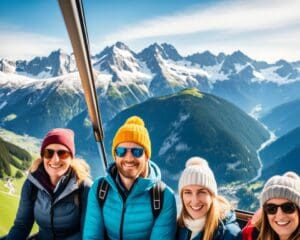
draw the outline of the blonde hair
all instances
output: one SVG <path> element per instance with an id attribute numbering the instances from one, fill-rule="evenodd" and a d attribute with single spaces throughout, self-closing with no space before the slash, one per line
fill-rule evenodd
<path id="1" fill-rule="evenodd" d="M 91 180 L 90 172 L 90 168 L 88 164 L 87 164 L 85 160 L 77 158 L 73 158 L 75 159 L 72 159 L 70 167 L 71 167 L 75 174 L 77 179 L 77 184 L 81 184 L 82 182 L 86 180 L 89 181 Z M 37 158 L 37 159 L 33 161 L 31 167 L 29 168 L 29 172 L 32 173 L 36 171 L 43 162 L 42 158 Z"/>
<path id="2" fill-rule="evenodd" d="M 255 224 L 255 225 L 259 230 L 259 235 L 257 239 L 260 240 L 273 240 L 278 238 L 278 234 L 272 229 L 268 220 L 267 214 L 263 211 L 261 218 Z M 289 240 L 298 240 L 300 235 L 300 231 L 299 224 L 297 228 L 288 239 Z M 298 217 L 300 221 L 300 212 L 298 208 Z"/>
<path id="3" fill-rule="evenodd" d="M 224 219 L 226 217 L 226 213 L 232 209 L 231 205 L 230 204 L 227 199 L 226 200 L 223 196 L 217 195 L 215 195 L 210 193 L 212 197 L 212 203 L 209 210 L 208 211 L 206 221 L 204 227 L 204 231 L 203 240 L 213 240 L 215 230 L 217 229 L 220 220 Z M 187 211 L 183 202 L 183 191 L 181 191 L 180 196 L 182 204 L 182 208 L 181 212 L 177 221 L 179 226 L 181 227 L 185 227 L 184 220 L 184 219 L 188 219 L 191 218 Z"/>

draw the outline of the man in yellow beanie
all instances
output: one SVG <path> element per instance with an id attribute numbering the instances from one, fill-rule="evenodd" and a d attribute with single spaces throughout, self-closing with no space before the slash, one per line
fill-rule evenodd
<path id="1" fill-rule="evenodd" d="M 161 175 L 160 170 L 154 162 L 150 161 L 151 153 L 151 143 L 148 131 L 145 127 L 144 121 L 140 117 L 132 116 L 119 128 L 113 140 L 112 147 L 112 155 L 115 161 L 107 168 L 107 176 L 100 178 L 94 182 L 89 194 L 88 204 L 84 228 L 84 234 L 83 239 L 129 239 L 133 240 L 138 239 L 175 239 L 176 229 L 176 206 L 174 194 L 170 188 L 161 182 Z M 162 188 L 157 186 L 165 186 Z"/>

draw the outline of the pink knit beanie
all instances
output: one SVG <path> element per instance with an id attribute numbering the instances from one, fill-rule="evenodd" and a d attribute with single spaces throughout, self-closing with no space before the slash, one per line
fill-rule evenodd
<path id="1" fill-rule="evenodd" d="M 41 157 L 44 150 L 48 145 L 53 144 L 61 144 L 67 147 L 71 153 L 73 158 L 75 155 L 75 148 L 74 137 L 74 133 L 71 129 L 61 128 L 55 128 L 48 132 L 44 139 L 42 143 L 40 153 L 41 155 Z"/>

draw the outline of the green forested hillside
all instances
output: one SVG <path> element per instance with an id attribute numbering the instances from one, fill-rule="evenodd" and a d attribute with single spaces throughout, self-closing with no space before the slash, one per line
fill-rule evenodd
<path id="1" fill-rule="evenodd" d="M 184 167 L 186 160 L 193 156 L 201 156 L 207 159 L 214 172 L 219 183 L 226 183 L 237 180 L 242 181 L 248 180 L 255 176 L 259 165 L 256 151 L 260 146 L 269 136 L 268 132 L 254 119 L 237 107 L 225 100 L 210 94 L 202 93 L 196 89 L 188 89 L 179 93 L 160 98 L 153 98 L 141 104 L 136 105 L 120 113 L 107 125 L 106 138 L 106 146 L 111 146 L 111 141 L 118 127 L 131 115 L 138 115 L 143 118 L 149 131 L 152 142 L 152 160 L 156 162 L 161 168 L 163 177 L 170 185 L 176 189 L 179 174 Z"/>
<path id="2" fill-rule="evenodd" d="M 36 149 L 31 147 L 36 143 L 28 141 L 28 137 L 15 135 L 14 133 L 7 131 L 3 129 L 0 129 L 1 136 L 0 139 L 0 207 L 0 236 L 6 235 L 8 232 L 14 221 L 18 207 L 20 196 L 22 186 L 25 179 L 25 170 L 30 166 L 32 159 L 31 154 L 27 151 L 11 142 L 16 142 L 25 147 L 29 149 Z M 37 232 L 37 228 L 35 225 L 33 232 Z M 4 136 L 8 141 L 3 140 Z"/>
<path id="3" fill-rule="evenodd" d="M 11 143 L 4 141 L 0 136 L 0 178 L 2 178 L 6 176 L 12 176 L 13 174 L 11 167 L 11 165 L 17 168 L 17 169 L 24 170 L 28 168 L 31 162 L 32 158 L 30 154 L 25 150 Z"/>
<path id="4" fill-rule="evenodd" d="M 0 138 L 0 178 L 2 178 L 4 176 L 10 176 L 11 174 L 11 169 L 10 164 L 11 160 L 11 156 L 2 138 Z"/>

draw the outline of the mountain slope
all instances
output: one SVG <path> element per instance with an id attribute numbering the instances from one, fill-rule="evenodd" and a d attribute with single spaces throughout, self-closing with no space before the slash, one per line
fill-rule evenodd
<path id="1" fill-rule="evenodd" d="M 16 75 L 11 75 L 7 78 L 10 85 L 0 83 L 0 95 L 3 100 L 0 113 L 0 121 L 5 128 L 20 134 L 27 134 L 41 138 L 50 128 L 57 127 L 65 127 L 70 120 L 86 108 L 80 84 L 76 74 L 70 74 L 63 77 L 54 78 L 45 80 L 34 80 L 24 77 L 17 78 L 19 77 Z M 23 81 L 23 85 L 19 84 Z"/>
<path id="2" fill-rule="evenodd" d="M 267 179 L 274 175 L 281 175 L 288 171 L 293 171 L 300 175 L 300 166 L 299 162 L 300 150 L 300 145 L 299 145 L 285 155 L 277 159 L 275 163 L 267 168 L 268 169 L 263 170 L 262 175 L 262 179 Z"/>
<path id="3" fill-rule="evenodd" d="M 263 123 L 267 125 L 270 130 L 275 131 L 276 135 L 281 136 L 296 128 L 300 126 L 300 98 L 297 99 L 278 106 L 273 109 L 267 114 L 260 119 Z"/>
<path id="4" fill-rule="evenodd" d="M 281 158 L 287 154 L 298 146 L 300 146 L 300 127 L 298 127 L 285 135 L 281 137 L 271 144 L 269 145 L 261 151 L 260 152 L 260 156 L 263 162 L 264 168 L 267 168 L 277 162 L 279 158 Z"/>
<path id="5" fill-rule="evenodd" d="M 126 118 L 132 115 L 138 115 L 143 118 L 150 133 L 152 144 L 152 159 L 160 165 L 163 175 L 166 181 L 176 188 L 178 175 L 184 167 L 185 162 L 189 157 L 197 155 L 206 158 L 214 171 L 217 178 L 220 183 L 229 182 L 237 179 L 242 180 L 249 179 L 254 176 L 259 165 L 257 160 L 256 151 L 262 142 L 268 138 L 268 134 L 264 128 L 257 122 L 232 104 L 225 100 L 209 94 L 205 94 L 196 89 L 188 89 L 179 93 L 160 98 L 153 98 L 143 103 L 134 106 L 121 112 L 107 125 L 106 134 L 106 146 L 111 146 L 111 142 L 116 131 L 124 122 Z"/>

